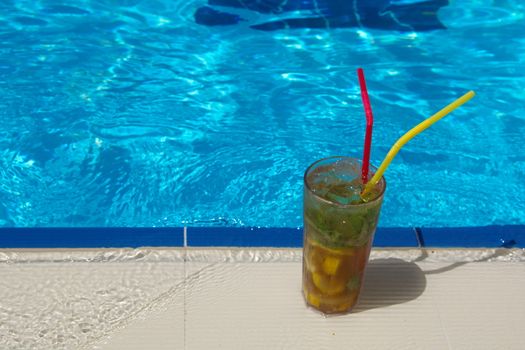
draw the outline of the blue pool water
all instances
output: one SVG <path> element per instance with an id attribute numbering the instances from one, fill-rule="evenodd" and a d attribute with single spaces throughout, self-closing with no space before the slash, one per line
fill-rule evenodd
<path id="1" fill-rule="evenodd" d="M 331 155 L 361 155 L 365 123 L 355 71 L 358 66 L 365 68 L 375 119 L 371 162 L 377 165 L 397 138 L 407 130 L 472 88 L 478 94 L 473 100 L 406 145 L 386 172 L 388 185 L 380 226 L 470 226 L 496 224 L 525 224 L 525 102 L 525 6 L 518 0 L 453 1 L 438 11 L 438 18 L 448 28 L 428 31 L 398 31 L 360 27 L 338 28 L 302 28 L 267 31 L 252 29 L 250 25 L 267 22 L 281 15 L 234 9 L 244 20 L 229 26 L 208 26 L 195 23 L 194 14 L 206 1 L 171 0 L 67 1 L 0 1 L 0 226 L 283 226 L 293 227 L 302 225 L 302 174 L 310 162 Z"/>

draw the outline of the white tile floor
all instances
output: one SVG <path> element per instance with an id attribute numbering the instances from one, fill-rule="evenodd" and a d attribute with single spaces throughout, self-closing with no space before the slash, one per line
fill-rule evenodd
<path id="1" fill-rule="evenodd" d="M 142 258 L 108 262 L 30 262 L 23 264 L 0 264 L 0 319 L 9 312 L 16 316 L 7 327 L 0 321 L 0 349 L 19 349 L 13 344 L 23 344 L 32 349 L 98 349 L 105 350 L 138 349 L 464 349 L 525 349 L 525 340 L 521 332 L 525 323 L 525 255 L 523 250 L 434 250 L 424 254 L 418 250 L 374 250 L 367 272 L 367 279 L 359 306 L 352 314 L 327 318 L 305 307 L 300 291 L 301 279 L 301 250 L 183 250 L 151 251 Z M 25 333 L 16 334 L 9 330 L 25 320 L 32 320 Z M 42 314 L 55 310 L 56 318 L 42 318 Z M 75 302 L 83 301 L 88 307 L 72 307 Z M 48 331 L 41 337 L 32 334 L 40 329 Z M 5 298 L 24 292 L 26 297 Z M 40 302 L 31 306 L 31 295 Z M 80 324 L 89 330 L 86 337 Z M 12 286 L 25 287 L 16 291 Z M 180 258 L 185 255 L 187 262 Z"/>

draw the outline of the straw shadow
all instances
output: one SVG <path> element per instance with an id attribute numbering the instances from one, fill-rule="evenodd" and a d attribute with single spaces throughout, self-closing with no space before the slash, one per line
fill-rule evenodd
<path id="1" fill-rule="evenodd" d="M 360 294 L 359 302 L 353 311 L 356 313 L 378 308 L 404 303 L 418 298 L 424 291 L 426 287 L 426 280 L 425 273 L 413 262 L 407 262 L 403 260 L 394 258 L 382 259 L 371 260 L 367 265 L 363 289 Z"/>
<path id="2" fill-rule="evenodd" d="M 425 270 L 424 273 L 426 275 L 438 274 L 450 271 L 467 264 L 478 262 L 485 262 L 495 258 L 508 256 L 508 255 L 512 254 L 510 250 L 502 247 L 503 248 L 496 249 L 493 253 L 477 259 L 468 261 L 455 262 L 443 267 L 432 270 Z M 427 249 L 421 249 L 421 255 L 414 262 L 420 262 L 426 260 L 429 256 Z"/>

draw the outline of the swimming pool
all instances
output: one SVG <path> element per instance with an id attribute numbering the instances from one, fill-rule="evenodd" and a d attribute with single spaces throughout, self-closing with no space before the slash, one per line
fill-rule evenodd
<path id="1" fill-rule="evenodd" d="M 386 173 L 388 185 L 380 226 L 474 226 L 494 224 L 525 224 L 525 151 L 522 145 L 525 132 L 525 72 L 524 5 L 517 1 L 470 1 L 468 7 L 455 1 L 439 10 L 438 17 L 447 28 L 428 31 L 395 31 L 362 27 L 338 28 L 303 28 L 267 31 L 252 29 L 251 24 L 264 22 L 276 15 L 234 9 L 246 20 L 230 26 L 209 26 L 195 23 L 194 14 L 206 1 L 73 1 L 66 3 L 43 1 L 8 1 L 0 5 L 0 226 L 263 226 L 294 227 L 302 225 L 302 175 L 309 163 L 330 155 L 361 155 L 365 124 L 355 69 L 361 65 L 365 70 L 375 117 L 371 163 L 378 164 L 398 137 L 414 125 L 472 88 L 478 96 L 405 146 Z"/>

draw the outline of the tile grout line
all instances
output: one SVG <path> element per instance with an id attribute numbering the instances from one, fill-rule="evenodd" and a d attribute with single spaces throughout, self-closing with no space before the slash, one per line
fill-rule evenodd
<path id="1" fill-rule="evenodd" d="M 187 273 L 186 267 L 187 261 L 187 226 L 184 226 L 183 231 L 183 251 L 184 249 L 183 258 L 184 256 L 183 263 L 184 282 L 183 289 L 183 349 L 186 350 L 186 329 L 187 307 L 186 303 Z"/>
<path id="2" fill-rule="evenodd" d="M 417 227 L 415 227 L 413 228 L 416 238 L 419 248 L 423 248 L 425 247 L 425 243 L 423 235 L 421 228 Z"/>

